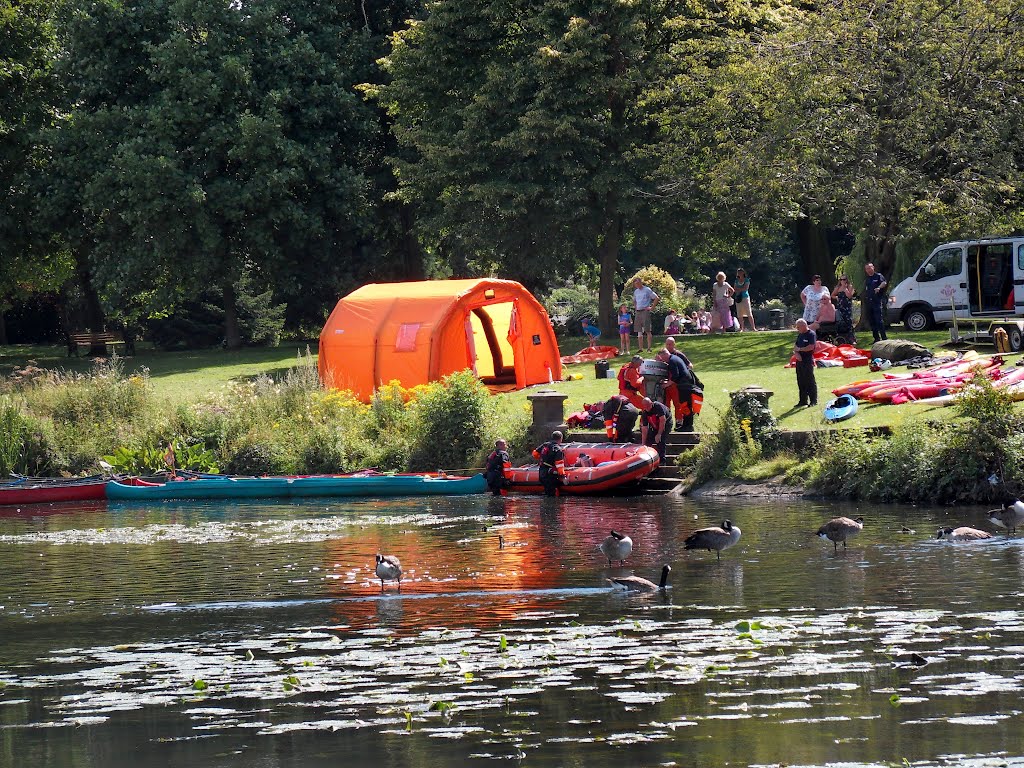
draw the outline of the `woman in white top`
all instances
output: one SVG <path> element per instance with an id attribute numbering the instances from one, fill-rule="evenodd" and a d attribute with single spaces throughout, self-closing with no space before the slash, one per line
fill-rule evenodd
<path id="1" fill-rule="evenodd" d="M 712 331 L 727 331 L 733 329 L 733 323 L 730 298 L 734 292 L 732 286 L 726 282 L 726 276 L 723 271 L 716 274 L 716 281 L 713 285 L 713 316 Z"/>
<path id="2" fill-rule="evenodd" d="M 830 296 L 828 289 L 823 287 L 820 275 L 814 275 L 812 279 L 812 283 L 804 288 L 801 293 L 801 299 L 804 305 L 804 311 L 802 317 L 809 325 L 817 321 L 820 310 L 821 302 L 824 297 Z"/>

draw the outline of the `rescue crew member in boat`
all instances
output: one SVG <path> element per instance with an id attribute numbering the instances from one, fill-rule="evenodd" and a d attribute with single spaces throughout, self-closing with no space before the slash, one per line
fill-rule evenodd
<path id="1" fill-rule="evenodd" d="M 488 487 L 495 496 L 502 495 L 503 490 L 509 485 L 507 477 L 511 470 L 511 464 L 510 457 L 507 451 L 507 440 L 498 438 L 495 442 L 495 448 L 488 457 L 486 463 L 485 476 Z"/>
<path id="2" fill-rule="evenodd" d="M 566 472 L 564 457 L 564 452 L 561 446 L 563 438 L 562 432 L 557 430 L 552 433 L 551 440 L 543 444 L 533 451 L 533 456 L 539 463 L 539 480 L 544 489 L 545 496 L 558 496 L 558 488 L 563 484 Z"/>

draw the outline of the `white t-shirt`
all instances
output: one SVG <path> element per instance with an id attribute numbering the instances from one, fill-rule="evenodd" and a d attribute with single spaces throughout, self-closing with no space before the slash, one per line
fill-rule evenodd
<path id="1" fill-rule="evenodd" d="M 657 294 L 648 286 L 644 286 L 634 290 L 634 299 L 636 310 L 646 310 L 650 309 L 655 300 L 659 298 Z"/>
<path id="2" fill-rule="evenodd" d="M 815 288 L 813 284 L 805 286 L 801 293 L 806 299 L 802 318 L 809 323 L 815 322 L 818 317 L 821 303 L 823 298 L 830 295 L 829 290 L 823 286 L 819 288 Z"/>

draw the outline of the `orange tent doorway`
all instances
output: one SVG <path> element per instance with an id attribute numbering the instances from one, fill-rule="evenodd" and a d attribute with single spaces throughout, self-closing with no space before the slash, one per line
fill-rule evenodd
<path id="1" fill-rule="evenodd" d="M 431 281 L 366 285 L 340 300 L 325 325 L 320 338 L 319 373 L 324 386 L 350 390 L 361 400 L 368 403 L 375 388 L 395 379 L 406 387 L 434 381 L 456 371 L 469 369 L 488 386 L 517 389 L 562 378 L 560 356 L 548 314 L 536 299 L 518 282 L 493 279 Z"/>

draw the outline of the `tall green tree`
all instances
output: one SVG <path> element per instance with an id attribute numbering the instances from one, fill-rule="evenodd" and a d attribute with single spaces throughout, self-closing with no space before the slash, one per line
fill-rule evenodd
<path id="1" fill-rule="evenodd" d="M 984 234 L 1019 211 L 1021 200 L 1021 130 L 1024 102 L 1024 49 L 1021 28 L 1022 5 L 1014 0 L 825 0 L 787 19 L 777 32 L 751 44 L 747 59 L 722 73 L 717 102 L 723 117 L 719 125 L 737 125 L 738 140 L 722 145 L 714 166 L 721 184 L 753 211 L 827 224 L 843 224 L 863 234 L 864 260 L 872 260 L 887 277 L 892 275 L 898 241 L 908 237 Z"/>
<path id="2" fill-rule="evenodd" d="M 242 5 L 221 0 L 148 0 L 144 2 L 100 2 L 78 9 L 68 21 L 66 82 L 70 95 L 69 117 L 54 137 L 54 177 L 64 209 L 77 213 L 64 230 L 69 242 L 88 255 L 110 304 L 120 304 L 146 286 L 152 309 L 167 309 L 215 284 L 223 290 L 227 345 L 239 345 L 234 288 L 243 277 L 299 297 L 303 285 L 323 284 L 358 257 L 356 246 L 367 223 L 366 182 L 359 165 L 376 125 L 372 112 L 352 86 L 364 78 L 368 49 L 365 35 L 335 3 L 314 2 L 297 5 L 279 0 L 260 0 Z"/>
<path id="3" fill-rule="evenodd" d="M 2 313 L 15 301 L 37 292 L 54 290 L 67 276 L 69 265 L 64 253 L 51 242 L 46 231 L 37 226 L 38 189 L 35 184 L 41 159 L 36 149 L 39 133 L 55 121 L 57 94 L 54 67 L 58 52 L 54 28 L 54 8 L 51 0 L 0 0 L 0 344 L 8 343 Z"/>
<path id="4" fill-rule="evenodd" d="M 384 63 L 392 81 L 371 91 L 390 112 L 399 141 L 415 150 L 415 160 L 398 164 L 401 193 L 420 205 L 424 236 L 453 263 L 455 272 L 502 273 L 539 289 L 574 272 L 579 263 L 599 265 L 601 327 L 606 330 L 611 326 L 617 269 L 623 244 L 643 222 L 660 214 L 652 173 L 659 131 L 644 95 L 666 78 L 672 42 L 691 32 L 681 1 L 559 0 L 539 4 L 522 0 L 444 0 L 430 5 L 428 17 L 396 35 L 394 49 Z"/>

